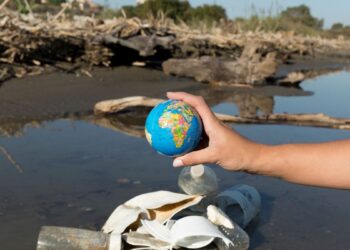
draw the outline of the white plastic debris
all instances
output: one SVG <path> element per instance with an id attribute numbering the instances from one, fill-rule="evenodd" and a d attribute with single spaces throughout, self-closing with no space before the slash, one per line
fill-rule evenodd
<path id="1" fill-rule="evenodd" d="M 123 233 L 128 228 L 135 231 L 140 225 L 140 215 L 145 214 L 148 219 L 156 220 L 160 223 L 165 223 L 177 213 L 186 208 L 199 203 L 203 197 L 199 195 L 189 195 L 165 191 L 158 191 L 156 192 L 146 193 L 135 197 L 126 202 L 115 209 L 106 222 L 102 229 L 103 232 L 108 233 L 112 232 L 119 233 Z"/>

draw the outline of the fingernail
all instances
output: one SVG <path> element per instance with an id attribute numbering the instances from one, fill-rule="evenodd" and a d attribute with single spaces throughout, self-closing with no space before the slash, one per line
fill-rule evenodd
<path id="1" fill-rule="evenodd" d="M 173 167 L 182 167 L 184 165 L 182 160 L 178 159 L 177 159 L 173 161 Z"/>

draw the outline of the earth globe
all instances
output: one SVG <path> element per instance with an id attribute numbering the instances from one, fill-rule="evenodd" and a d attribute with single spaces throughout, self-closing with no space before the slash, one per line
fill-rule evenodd
<path id="1" fill-rule="evenodd" d="M 196 148 L 201 138 L 202 130 L 202 123 L 197 111 L 183 101 L 175 100 L 170 99 L 155 106 L 151 111 L 147 117 L 145 127 L 145 132 L 147 140 L 152 147 L 159 153 L 170 157 L 178 156 L 190 152 Z"/>

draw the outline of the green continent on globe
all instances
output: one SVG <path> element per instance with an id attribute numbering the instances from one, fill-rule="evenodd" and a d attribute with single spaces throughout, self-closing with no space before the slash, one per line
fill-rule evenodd
<path id="1" fill-rule="evenodd" d="M 159 119 L 159 126 L 162 128 L 169 128 L 173 136 L 173 140 L 176 148 L 180 148 L 183 144 L 190 126 L 192 120 L 194 115 L 190 107 L 182 102 L 175 102 L 170 105 L 165 109 L 163 113 Z"/>

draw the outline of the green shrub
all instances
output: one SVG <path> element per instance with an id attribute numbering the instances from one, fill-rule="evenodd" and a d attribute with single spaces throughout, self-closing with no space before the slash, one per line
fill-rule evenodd
<path id="1" fill-rule="evenodd" d="M 344 25 L 341 23 L 334 23 L 331 28 L 331 30 L 340 30 L 344 28 Z"/>
<path id="2" fill-rule="evenodd" d="M 265 17 L 261 17 L 257 15 L 254 15 L 247 19 L 241 18 L 236 18 L 234 21 L 238 27 L 239 26 L 241 29 L 245 30 L 258 31 L 256 30 L 267 31 L 276 32 L 282 30 L 281 22 L 279 17 L 269 16 Z"/>
<path id="3" fill-rule="evenodd" d="M 50 4 L 55 5 L 59 5 L 67 1 L 65 0 L 47 0 L 47 3 Z"/>
<path id="4" fill-rule="evenodd" d="M 191 9 L 189 18 L 193 21 L 203 21 L 208 24 L 219 21 L 219 20 L 223 19 L 227 19 L 226 11 L 223 7 L 216 5 L 210 5 L 204 4 L 206 5 L 196 7 L 196 8 Z"/>
<path id="5" fill-rule="evenodd" d="M 312 16 L 311 13 L 309 6 L 304 5 L 294 7 L 290 7 L 285 10 L 281 12 L 281 18 L 289 22 L 293 22 L 304 25 L 311 28 L 318 29 L 322 29 L 323 25 L 323 19 L 318 19 Z"/>
<path id="6" fill-rule="evenodd" d="M 291 7 L 279 12 L 274 15 L 270 14 L 266 16 L 264 12 L 260 13 L 256 13 L 247 19 L 241 18 L 237 18 L 233 21 L 238 27 L 244 30 L 263 31 L 273 32 L 284 31 L 289 31 L 293 30 L 297 33 L 305 35 L 319 35 L 324 31 L 322 30 L 323 24 L 323 19 L 318 19 L 312 16 L 309 8 L 305 5 L 301 5 L 296 7 Z"/>
<path id="7" fill-rule="evenodd" d="M 124 6 L 123 8 L 128 17 L 137 16 L 141 18 L 147 18 L 148 14 L 149 15 L 157 16 L 158 12 L 162 12 L 166 14 L 168 18 L 177 19 L 182 19 L 182 20 L 186 19 L 189 11 L 191 7 L 187 1 L 171 0 L 149 0 L 144 3 L 136 6 Z"/>
<path id="8" fill-rule="evenodd" d="M 332 38 L 342 36 L 346 38 L 350 38 L 350 26 L 346 25 L 344 25 L 341 23 L 334 23 L 330 29 L 326 30 L 325 31 L 325 35 L 330 38 Z"/>
<path id="9" fill-rule="evenodd" d="M 145 18 L 149 15 L 157 16 L 158 12 L 163 12 L 167 17 L 176 20 L 181 20 L 187 22 L 192 22 L 203 21 L 207 23 L 211 23 L 215 21 L 218 21 L 223 18 L 225 19 L 227 18 L 225 9 L 220 6 L 216 5 L 205 5 L 193 8 L 188 1 L 172 0 L 149 0 L 144 3 L 136 6 L 124 6 L 122 7 L 128 17 L 132 17 L 136 16 L 140 18 Z"/>

